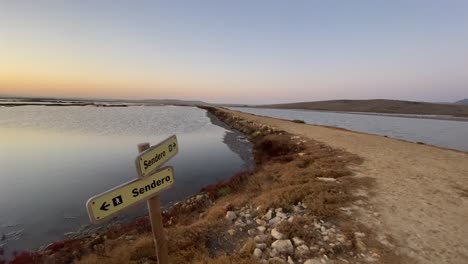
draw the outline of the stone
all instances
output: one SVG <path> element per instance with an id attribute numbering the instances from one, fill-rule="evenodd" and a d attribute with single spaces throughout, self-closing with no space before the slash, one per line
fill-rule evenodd
<path id="1" fill-rule="evenodd" d="M 283 212 L 283 208 L 279 208 L 275 209 L 275 211 L 276 213 Z"/>
<path id="2" fill-rule="evenodd" d="M 297 154 L 300 156 L 304 156 L 306 154 L 302 152 Z"/>
<path id="3" fill-rule="evenodd" d="M 346 237 L 345 236 L 340 234 L 341 235 L 337 235 L 336 238 L 336 240 L 341 243 L 345 243 L 346 239 Z"/>
<path id="4" fill-rule="evenodd" d="M 356 238 L 356 247 L 359 251 L 364 252 L 367 250 L 367 246 L 365 244 L 360 238 Z"/>
<path id="5" fill-rule="evenodd" d="M 304 264 L 321 264 L 321 261 L 317 259 L 309 259 L 305 261 Z"/>
<path id="6" fill-rule="evenodd" d="M 258 225 L 265 226 L 267 225 L 267 222 L 265 220 L 259 219 L 257 219 L 255 220 Z"/>
<path id="7" fill-rule="evenodd" d="M 303 245 L 298 246 L 295 251 L 296 256 L 300 258 L 302 258 L 308 255 L 309 253 L 310 255 L 310 250 L 307 246 L 303 244 Z"/>
<path id="8" fill-rule="evenodd" d="M 285 235 L 278 231 L 277 230 L 276 228 L 273 228 L 271 232 L 272 237 L 278 240 L 285 239 L 286 237 Z"/>
<path id="9" fill-rule="evenodd" d="M 288 264 L 294 264 L 294 262 L 290 256 L 289 255 L 287 260 Z"/>
<path id="10" fill-rule="evenodd" d="M 278 251 L 277 250 L 273 248 L 270 252 L 270 257 L 274 257 L 278 256 Z"/>
<path id="11" fill-rule="evenodd" d="M 227 231 L 229 234 L 229 235 L 233 236 L 236 232 L 234 229 L 230 229 Z"/>
<path id="12" fill-rule="evenodd" d="M 279 253 L 292 254 L 293 254 L 294 248 L 290 240 L 286 239 L 284 240 L 276 240 L 276 241 L 272 243 L 271 247 L 274 249 L 276 249 Z"/>
<path id="13" fill-rule="evenodd" d="M 292 239 L 295 246 L 298 246 L 304 244 L 304 241 L 298 237 L 293 237 Z"/>
<path id="14" fill-rule="evenodd" d="M 238 219 L 234 224 L 235 226 L 242 227 L 246 226 L 246 224 L 240 219 Z"/>
<path id="15" fill-rule="evenodd" d="M 268 221 L 273 218 L 273 211 L 271 208 L 264 216 L 263 218 Z"/>
<path id="16" fill-rule="evenodd" d="M 328 182 L 336 182 L 337 180 L 336 178 L 322 177 L 316 177 L 316 179 L 321 181 Z"/>
<path id="17" fill-rule="evenodd" d="M 277 212 L 276 215 L 277 218 L 282 219 L 287 219 L 287 215 L 285 213 L 281 212 Z"/>
<path id="18" fill-rule="evenodd" d="M 264 233 L 266 229 L 264 226 L 258 226 L 257 229 L 260 233 Z"/>
<path id="19" fill-rule="evenodd" d="M 258 248 L 255 248 L 254 253 L 253 251 L 253 256 L 257 258 L 261 258 L 262 254 L 262 250 Z"/>
<path id="20" fill-rule="evenodd" d="M 280 222 L 281 222 L 282 219 L 278 217 L 273 217 L 275 218 L 270 219 L 268 223 L 271 225 L 275 225 Z"/>
<path id="21" fill-rule="evenodd" d="M 254 237 L 254 241 L 257 243 L 262 243 L 267 242 L 268 238 L 269 238 L 268 235 L 260 234 L 262 235 L 258 235 Z"/>
<path id="22" fill-rule="evenodd" d="M 256 246 L 256 248 L 258 248 L 262 250 L 266 249 L 267 246 L 266 243 L 257 243 Z"/>
<path id="23" fill-rule="evenodd" d="M 278 257 L 272 257 L 274 258 L 270 258 L 268 261 L 268 263 L 273 264 L 281 264 L 285 263 L 284 260 Z"/>
<path id="24" fill-rule="evenodd" d="M 249 235 L 251 236 L 255 236 L 257 234 L 257 230 L 253 229 L 249 229 L 248 232 Z"/>
<path id="25" fill-rule="evenodd" d="M 230 221 L 234 221 L 237 217 L 235 213 L 232 211 L 228 211 L 226 214 L 226 219 Z"/>
<path id="26" fill-rule="evenodd" d="M 308 249 L 310 249 L 310 251 L 314 252 L 318 252 L 319 251 L 319 247 L 315 246 L 312 246 Z"/>
<path id="27" fill-rule="evenodd" d="M 125 240 L 134 240 L 134 236 L 128 235 L 126 237 L 125 235 Z"/>
<path id="28" fill-rule="evenodd" d="M 366 236 L 365 233 L 359 232 L 355 232 L 354 235 L 356 238 L 362 238 Z"/>
<path id="29" fill-rule="evenodd" d="M 293 216 L 292 216 L 288 218 L 288 222 L 292 223 L 294 221 L 295 217 Z"/>

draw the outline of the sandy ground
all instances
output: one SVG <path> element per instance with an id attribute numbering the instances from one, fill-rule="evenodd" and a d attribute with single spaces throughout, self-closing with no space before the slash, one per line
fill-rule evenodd
<path id="1" fill-rule="evenodd" d="M 360 201 L 348 209 L 356 219 L 373 230 L 380 241 L 398 253 L 409 257 L 417 263 L 468 263 L 468 153 L 450 150 L 426 145 L 422 145 L 379 136 L 319 126 L 298 124 L 292 122 L 231 111 L 245 118 L 257 121 L 296 134 L 325 143 L 333 147 L 347 150 L 364 158 L 364 163 L 354 168 L 357 177 L 371 177 L 377 182 L 372 190 L 361 190 L 356 194 L 367 196 L 366 201 Z"/>

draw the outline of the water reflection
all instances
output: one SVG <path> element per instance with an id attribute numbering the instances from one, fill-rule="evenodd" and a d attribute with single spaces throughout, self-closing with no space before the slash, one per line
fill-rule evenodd
<path id="1" fill-rule="evenodd" d="M 180 148 L 179 153 L 168 164 L 175 168 L 176 185 L 162 194 L 162 203 L 167 204 L 172 201 L 179 200 L 198 192 L 203 186 L 222 180 L 247 167 L 244 156 L 232 151 L 224 142 L 228 136 L 235 133 L 229 132 L 224 128 L 213 125 L 204 110 L 185 107 L 133 107 L 109 110 L 104 108 L 76 107 L 53 107 L 29 106 L 25 107 L 0 108 L 0 167 L 2 172 L 0 176 L 0 234 L 7 234 L 7 241 L 0 242 L 8 253 L 17 250 L 31 249 L 64 237 L 64 233 L 75 230 L 81 225 L 89 223 L 85 208 L 85 201 L 92 196 L 135 178 L 136 174 L 134 160 L 137 154 L 137 144 L 143 142 L 155 144 L 173 134 L 177 134 Z M 119 218 L 145 213 L 141 206 L 125 214 Z"/>

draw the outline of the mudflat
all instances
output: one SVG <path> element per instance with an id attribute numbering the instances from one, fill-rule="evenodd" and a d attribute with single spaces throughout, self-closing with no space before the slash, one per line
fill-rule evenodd
<path id="1" fill-rule="evenodd" d="M 267 125 L 314 140 L 322 142 L 334 148 L 342 149 L 362 157 L 364 162 L 353 167 L 356 177 L 370 177 L 376 181 L 371 189 L 359 189 L 355 195 L 365 197 L 344 210 L 373 231 L 380 242 L 393 251 L 411 258 L 417 263 L 468 263 L 468 153 L 426 145 L 422 145 L 381 136 L 355 132 L 322 126 L 299 124 L 290 121 L 252 115 L 231 110 L 225 110 L 243 118 Z"/>

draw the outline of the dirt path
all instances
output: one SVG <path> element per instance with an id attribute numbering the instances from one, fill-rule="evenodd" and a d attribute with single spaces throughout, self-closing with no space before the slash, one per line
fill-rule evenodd
<path id="1" fill-rule="evenodd" d="M 325 143 L 333 147 L 347 150 L 364 158 L 366 162 L 355 168 L 357 176 L 373 177 L 376 181 L 376 185 L 369 197 L 368 202 L 359 203 L 349 208 L 359 221 L 373 229 L 378 234 L 379 240 L 395 251 L 410 257 L 419 263 L 468 263 L 468 153 L 459 152 L 372 135 L 319 126 L 297 124 L 292 122 L 231 111 L 245 118 L 257 121 L 296 134 Z M 366 195 L 366 190 L 362 190 L 358 195 Z"/>

